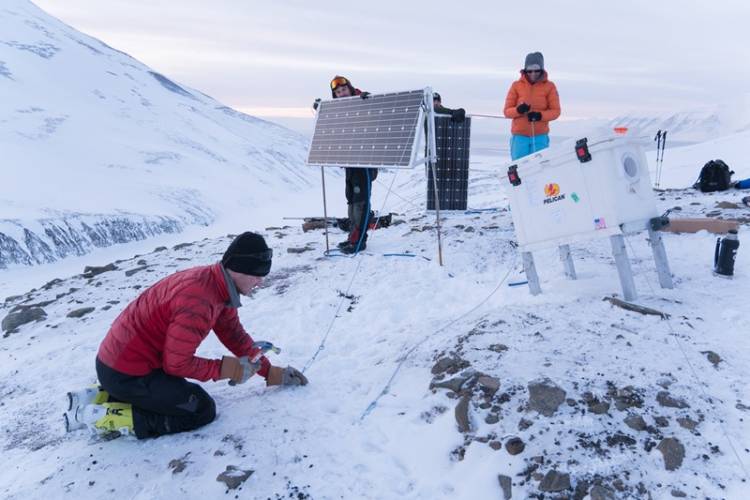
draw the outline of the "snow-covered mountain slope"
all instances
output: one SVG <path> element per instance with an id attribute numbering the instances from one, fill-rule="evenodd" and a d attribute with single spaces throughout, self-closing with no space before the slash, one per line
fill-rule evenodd
<path id="1" fill-rule="evenodd" d="M 0 468 L 0 496 L 7 499 L 58 498 L 69 494 L 79 498 L 213 498 L 225 495 L 226 487 L 215 479 L 229 466 L 256 471 L 238 490 L 229 491 L 229 498 L 353 498 L 465 499 L 504 498 L 503 486 L 516 498 L 748 498 L 747 466 L 750 462 L 748 320 L 746 309 L 750 254 L 740 247 L 733 282 L 711 276 L 714 235 L 664 235 L 676 286 L 672 291 L 659 288 L 648 245 L 643 236 L 627 238 L 641 304 L 671 315 L 669 319 L 629 312 L 601 300 L 620 289 L 607 240 L 571 245 L 580 279 L 567 281 L 555 250 L 536 254 L 544 294 L 531 297 L 525 286 L 507 286 L 522 279 L 509 211 L 444 214 L 444 267 L 437 266 L 433 220 L 416 207 L 405 210 L 404 223 L 371 233 L 366 253 L 354 258 L 322 258 L 322 231 L 303 233 L 297 226 L 264 231 L 275 252 L 273 273 L 238 312 L 256 339 L 271 340 L 284 350 L 271 361 L 306 368 L 310 386 L 290 390 L 266 389 L 259 379 L 235 388 L 219 382 L 202 384 L 217 401 L 218 420 L 194 432 L 143 441 L 122 438 L 109 442 L 89 442 L 85 430 L 65 435 L 61 419 L 66 391 L 94 383 L 94 355 L 112 320 L 139 292 L 163 276 L 186 267 L 214 262 L 229 243 L 229 238 L 203 240 L 117 262 L 116 269 L 88 278 L 80 275 L 54 281 L 0 304 L 0 316 L 36 310 L 38 321 L 19 325 L 0 339 L 0 423 L 4 467 Z M 660 208 L 682 207 L 687 215 L 706 215 L 721 201 L 738 202 L 738 191 L 705 195 L 689 190 L 661 193 Z M 199 354 L 217 358 L 226 352 L 211 334 Z M 719 208 L 720 217 L 737 217 L 749 210 Z M 415 257 L 385 256 L 408 251 Z"/>
<path id="2" fill-rule="evenodd" d="M 730 105 L 718 104 L 709 108 L 658 115 L 625 115 L 619 116 L 609 121 L 608 127 L 624 126 L 637 129 L 653 138 L 659 130 L 667 130 L 667 145 L 674 143 L 678 144 L 704 142 L 745 130 L 750 127 L 750 120 L 747 115 L 750 110 L 750 93 L 736 95 Z"/>
<path id="3" fill-rule="evenodd" d="M 4 0 L 0 6 L 0 174 L 0 266 L 49 262 L 70 255 L 82 255 L 95 248 L 182 230 L 190 224 L 208 225 L 220 221 L 228 214 L 261 214 L 289 203 L 289 198 L 311 187 L 315 173 L 303 168 L 307 140 L 283 127 L 236 112 L 198 91 L 184 87 L 121 52 L 62 23 L 25 0 Z"/>

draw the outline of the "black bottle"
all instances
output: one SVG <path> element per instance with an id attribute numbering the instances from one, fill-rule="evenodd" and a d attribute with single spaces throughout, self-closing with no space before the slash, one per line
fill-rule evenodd
<path id="1" fill-rule="evenodd" d="M 714 257 L 714 274 L 718 276 L 729 277 L 733 277 L 734 266 L 737 250 L 739 246 L 739 242 L 736 230 L 729 230 L 728 234 L 723 238 L 717 239 Z"/>

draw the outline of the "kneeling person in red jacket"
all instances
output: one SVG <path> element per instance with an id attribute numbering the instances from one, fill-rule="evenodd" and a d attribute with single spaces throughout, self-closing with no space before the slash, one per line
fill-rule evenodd
<path id="1" fill-rule="evenodd" d="M 272 366 L 242 326 L 236 309 L 241 306 L 239 294 L 248 295 L 271 270 L 272 253 L 262 236 L 247 231 L 235 238 L 226 251 L 220 263 L 188 269 L 164 278 L 145 291 L 118 316 L 99 348 L 95 366 L 101 387 L 69 394 L 70 407 L 66 417 L 68 431 L 88 426 L 103 434 L 110 432 L 134 433 L 139 439 L 192 430 L 212 422 L 216 415 L 215 402 L 204 389 L 186 378 L 202 381 L 228 379 L 233 383 L 243 383 L 256 373 L 265 378 L 267 385 L 307 385 L 307 379 L 297 369 Z M 225 356 L 221 359 L 207 359 L 196 356 L 196 350 L 212 329 L 220 340 L 236 357 Z"/>

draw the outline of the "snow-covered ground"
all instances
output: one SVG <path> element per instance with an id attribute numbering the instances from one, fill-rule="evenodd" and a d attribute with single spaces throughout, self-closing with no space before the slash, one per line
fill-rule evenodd
<path id="1" fill-rule="evenodd" d="M 711 276 L 714 236 L 705 233 L 664 236 L 677 286 L 672 291 L 659 288 L 648 245 L 642 236 L 628 238 L 641 304 L 671 315 L 666 319 L 624 311 L 601 299 L 620 290 L 606 239 L 573 247 L 580 279 L 566 281 L 555 250 L 536 254 L 544 293 L 533 298 L 524 286 L 507 286 L 523 278 L 510 219 L 497 178 L 503 158 L 476 156 L 472 162 L 470 206 L 496 211 L 445 214 L 445 267 L 437 266 L 433 220 L 424 214 L 421 172 L 382 173 L 376 185 L 374 206 L 405 222 L 373 233 L 365 253 L 355 258 L 323 257 L 322 231 L 303 233 L 298 225 L 263 230 L 277 254 L 267 285 L 246 302 L 239 315 L 254 337 L 273 341 L 284 350 L 273 362 L 305 367 L 312 384 L 292 390 L 266 389 L 259 380 L 238 388 L 210 382 L 203 385 L 217 400 L 218 420 L 195 432 L 144 441 L 123 438 L 105 443 L 90 441 L 85 432 L 65 435 L 61 419 L 65 391 L 94 383 L 93 361 L 98 345 L 117 313 L 145 287 L 175 270 L 216 261 L 230 239 L 202 239 L 191 245 L 141 255 L 116 263 L 118 269 L 87 279 L 76 274 L 3 303 L 1 317 L 19 305 L 41 304 L 47 316 L 1 338 L 0 415 L 5 466 L 0 472 L 0 493 L 7 498 L 92 498 L 217 497 L 226 490 L 215 478 L 230 465 L 256 471 L 235 494 L 240 498 L 280 498 L 299 494 L 315 498 L 503 498 L 500 476 L 508 477 L 515 498 L 648 498 L 747 498 L 750 449 L 748 426 L 750 345 L 746 302 L 750 253 L 739 247 L 734 281 Z M 738 164 L 747 137 L 738 135 L 715 142 L 666 151 L 662 185 L 685 187 L 683 169 L 694 162 L 694 174 L 706 159 L 724 157 L 741 176 L 750 177 L 750 170 Z M 659 193 L 660 208 L 680 208 L 674 213 L 742 219 L 747 227 L 750 209 L 716 207 L 719 201 L 738 203 L 743 191 L 703 195 L 687 188 Z M 199 353 L 218 357 L 225 351 L 212 336 Z M 80 318 L 66 317 L 69 312 L 88 306 L 96 309 Z M 391 257 L 383 254 L 405 252 L 415 257 Z"/>

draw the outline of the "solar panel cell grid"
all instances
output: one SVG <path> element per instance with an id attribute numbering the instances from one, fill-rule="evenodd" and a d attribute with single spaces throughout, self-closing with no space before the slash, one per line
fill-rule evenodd
<path id="1" fill-rule="evenodd" d="M 467 196 L 469 164 L 470 134 L 471 124 L 470 117 L 461 123 L 455 123 L 447 116 L 437 115 L 435 120 L 436 124 L 436 143 L 438 159 L 436 165 L 438 196 L 441 210 L 465 210 L 468 204 Z M 432 172 L 428 168 L 427 210 L 435 210 Z"/>
<path id="2" fill-rule="evenodd" d="M 424 98 L 424 90 L 377 95 L 373 95 L 366 99 L 355 97 L 325 101 L 321 102 L 308 158 L 308 165 L 337 166 L 380 166 L 409 167 Z"/>

